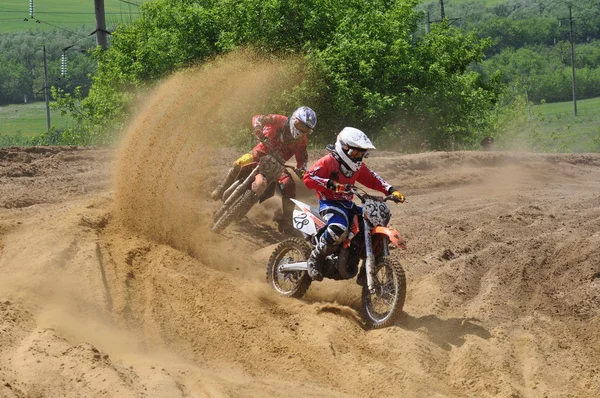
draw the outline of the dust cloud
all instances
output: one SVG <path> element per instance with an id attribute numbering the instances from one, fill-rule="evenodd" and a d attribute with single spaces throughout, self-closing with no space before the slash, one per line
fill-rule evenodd
<path id="1" fill-rule="evenodd" d="M 222 153 L 217 154 L 216 148 L 236 136 L 250 136 L 252 116 L 259 113 L 275 113 L 271 107 L 275 99 L 298 83 L 299 75 L 294 72 L 294 60 L 262 60 L 246 53 L 235 53 L 216 59 L 204 66 L 177 73 L 166 80 L 145 96 L 145 103 L 128 127 L 118 157 L 115 190 L 116 214 L 125 225 L 157 241 L 166 243 L 203 259 L 210 266 L 221 262 L 223 252 L 235 253 L 235 244 L 217 235 L 210 233 L 212 204 L 207 200 L 216 180 L 225 177 L 210 172 L 212 164 L 221 164 Z M 230 163 L 237 157 L 232 156 L 226 161 Z"/>

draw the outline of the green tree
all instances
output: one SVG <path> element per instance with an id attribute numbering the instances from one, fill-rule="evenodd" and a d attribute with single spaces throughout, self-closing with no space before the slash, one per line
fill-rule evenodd
<path id="1" fill-rule="evenodd" d="M 28 72 L 24 66 L 7 58 L 4 54 L 0 53 L 0 104 L 5 104 L 21 102 L 23 101 L 23 96 L 27 93 L 26 89 L 28 84 Z"/>
<path id="2" fill-rule="evenodd" d="M 87 29 L 82 28 L 71 31 L 58 30 L 47 31 L 31 31 L 0 34 L 0 54 L 2 59 L 0 69 L 11 71 L 10 79 L 15 79 L 11 82 L 2 78 L 4 85 L 10 84 L 16 94 L 7 97 L 4 91 L 0 91 L 0 104 L 22 103 L 26 94 L 28 101 L 44 99 L 42 90 L 44 86 L 43 47 L 46 47 L 46 59 L 48 66 L 49 84 L 58 86 L 67 92 L 73 93 L 74 88 L 78 86 L 82 87 L 82 92 L 86 95 L 91 85 L 91 79 L 89 75 L 95 73 L 96 64 L 86 51 L 95 47 L 95 40 L 90 37 Z M 61 58 L 65 47 L 70 47 L 66 52 L 68 60 L 67 75 L 61 77 Z"/>
<path id="3" fill-rule="evenodd" d="M 421 15 L 416 9 L 418 0 L 225 0 L 218 2 L 198 0 L 158 0 L 142 5 L 142 16 L 134 23 L 116 31 L 108 52 L 95 51 L 99 66 L 88 96 L 79 98 L 57 90 L 58 101 L 66 111 L 79 113 L 78 129 L 87 130 L 81 133 L 69 132 L 64 134 L 88 140 L 106 139 L 95 126 L 104 125 L 107 119 L 122 123 L 129 101 L 135 91 L 176 70 L 203 62 L 213 56 L 247 46 L 262 56 L 300 54 L 305 57 L 307 80 L 281 100 L 281 111 L 290 111 L 300 103 L 310 103 L 320 116 L 319 130 L 329 134 L 348 124 L 364 128 L 376 139 L 391 139 L 410 135 L 428 141 L 433 148 L 448 148 L 454 145 L 470 145 L 481 131 L 493 124 L 489 116 L 502 89 L 497 76 L 487 79 L 469 66 L 482 60 L 490 41 L 479 39 L 476 33 L 465 33 L 441 23 L 428 35 L 420 37 L 416 34 Z"/>

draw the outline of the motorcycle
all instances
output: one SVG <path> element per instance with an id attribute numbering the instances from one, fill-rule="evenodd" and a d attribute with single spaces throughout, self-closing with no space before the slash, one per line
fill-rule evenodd
<path id="1" fill-rule="evenodd" d="M 286 163 L 277 150 L 272 147 L 266 138 L 261 141 L 270 149 L 269 153 L 261 157 L 257 162 L 253 162 L 241 168 L 235 180 L 224 192 L 222 198 L 223 203 L 213 216 L 213 225 L 211 229 L 212 232 L 221 233 L 233 220 L 239 220 L 245 216 L 256 203 L 261 203 L 274 195 L 277 181 L 285 168 L 291 169 L 301 179 L 301 174 L 298 168 L 284 164 Z"/>
<path id="2" fill-rule="evenodd" d="M 348 236 L 335 252 L 327 257 L 322 267 L 324 278 L 343 280 L 357 278 L 357 283 L 362 286 L 362 316 L 368 328 L 382 328 L 392 324 L 401 316 L 406 296 L 406 279 L 404 270 L 399 262 L 390 257 L 390 250 L 394 248 L 406 249 L 406 242 L 398 232 L 388 226 L 391 216 L 390 210 L 385 201 L 394 200 L 392 194 L 384 197 L 371 195 L 356 186 L 350 189 L 362 202 L 362 215 L 355 214 L 349 228 Z M 293 219 L 293 226 L 303 233 L 304 238 L 288 238 L 277 245 L 270 257 L 267 269 L 267 282 L 282 296 L 300 298 L 305 294 L 312 282 L 308 272 L 307 259 L 326 227 L 326 221 L 322 218 L 317 209 L 295 199 L 292 199 L 299 209 L 294 210 Z M 363 261 L 359 272 L 358 264 Z"/>

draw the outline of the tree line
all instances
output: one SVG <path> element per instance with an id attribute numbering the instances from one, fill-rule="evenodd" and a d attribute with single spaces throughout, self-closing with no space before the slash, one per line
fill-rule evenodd
<path id="1" fill-rule="evenodd" d="M 82 27 L 73 31 L 57 30 L 48 31 L 32 30 L 22 32 L 0 33 L 0 105 L 30 102 L 44 99 L 44 62 L 43 49 L 45 45 L 49 85 L 58 87 L 68 92 L 73 92 L 76 86 L 82 87 L 83 93 L 87 94 L 91 85 L 91 76 L 96 73 L 97 63 L 89 56 L 89 51 L 94 48 L 95 42 L 94 38 L 89 36 L 89 28 Z M 62 56 L 65 52 L 67 59 L 67 75 L 61 75 Z"/>
<path id="2" fill-rule="evenodd" d="M 277 112 L 286 113 L 301 103 L 310 104 L 320 115 L 319 130 L 332 132 L 349 123 L 371 132 L 381 141 L 402 141 L 405 147 L 440 149 L 475 145 L 482 136 L 495 130 L 503 118 L 502 109 L 516 89 L 526 88 L 531 101 L 562 101 L 570 99 L 570 62 L 564 17 L 567 11 L 563 3 L 550 0 L 522 0 L 486 7 L 479 1 L 446 5 L 446 21 L 433 23 L 429 32 L 425 34 L 424 19 L 428 9 L 432 20 L 436 20 L 434 3 L 422 3 L 416 0 L 262 0 L 159 0 L 142 5 L 140 19 L 119 28 L 112 34 L 108 51 L 95 50 L 83 53 L 71 49 L 94 49 L 94 38 L 87 36 L 88 27 L 75 32 L 26 32 L 0 35 L 0 103 L 21 103 L 24 94 L 35 96 L 43 86 L 41 46 L 46 45 L 53 96 L 63 112 L 72 115 L 76 125 L 58 136 L 65 143 L 109 143 L 125 120 L 128 107 L 138 90 L 177 70 L 204 62 L 214 56 L 246 47 L 263 56 L 301 55 L 307 79 L 279 102 Z M 588 7 L 597 6 L 600 0 L 582 0 L 574 11 L 577 21 L 577 75 L 581 98 L 598 95 L 600 56 L 598 43 L 600 16 L 594 11 L 581 11 Z M 60 76 L 60 58 L 67 42 L 70 46 L 68 76 Z"/>
<path id="3" fill-rule="evenodd" d="M 509 0 L 503 3 L 486 6 L 481 1 L 449 2 L 445 8 L 446 17 L 456 18 L 455 24 L 465 31 L 477 31 L 480 37 L 490 37 L 493 43 L 486 51 L 486 60 L 474 67 L 485 76 L 500 72 L 503 83 L 520 88 L 535 103 L 568 101 L 572 99 L 571 85 L 570 31 L 569 4 L 572 10 L 576 77 L 578 99 L 600 97 L 600 0 L 579 0 L 575 3 L 555 0 Z M 422 3 L 421 9 L 430 12 L 431 19 L 439 18 L 438 1 Z"/>
<path id="4" fill-rule="evenodd" d="M 65 134 L 77 141 L 92 142 L 109 140 L 105 120 L 123 122 L 127 107 L 135 91 L 179 69 L 198 64 L 214 56 L 241 48 L 249 48 L 262 56 L 301 55 L 306 79 L 282 100 L 273 112 L 287 113 L 300 104 L 309 104 L 320 115 L 319 130 L 329 135 L 347 125 L 363 128 L 377 140 L 395 141 L 401 137 L 405 149 L 411 144 L 437 149 L 449 148 L 455 145 L 472 145 L 495 124 L 495 105 L 504 90 L 498 76 L 485 76 L 469 67 L 482 61 L 491 41 L 453 27 L 446 23 L 439 24 L 427 35 L 418 35 L 422 14 L 417 10 L 418 0 L 225 0 L 217 2 L 205 0 L 159 0 L 143 4 L 140 19 L 113 32 L 109 50 L 99 54 L 98 71 L 87 96 L 55 89 L 57 101 L 77 118 L 79 126 Z"/>

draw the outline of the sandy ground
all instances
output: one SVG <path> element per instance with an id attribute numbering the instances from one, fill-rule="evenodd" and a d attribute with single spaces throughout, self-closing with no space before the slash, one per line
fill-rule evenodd
<path id="1" fill-rule="evenodd" d="M 0 397 L 397 397 L 598 397 L 600 386 L 600 154 L 553 154 L 460 152 L 413 154 L 378 152 L 367 163 L 408 196 L 407 204 L 394 206 L 392 223 L 407 237 L 408 251 L 392 252 L 404 266 L 409 284 L 404 318 L 384 330 L 365 331 L 359 316 L 360 288 L 352 281 L 314 283 L 303 300 L 280 298 L 265 282 L 266 261 L 272 246 L 282 239 L 272 220 L 280 204 L 276 197 L 253 209 L 248 216 L 219 235 L 210 234 L 210 216 L 216 207 L 207 195 L 238 153 L 225 149 L 214 149 L 213 130 L 197 133 L 198 120 L 208 116 L 192 109 L 210 109 L 210 115 L 226 114 L 232 87 L 240 86 L 229 70 L 206 79 L 174 78 L 161 87 L 133 121 L 119 148 L 17 148 L 0 150 Z M 255 82 L 270 78 L 265 69 L 243 69 Z M 314 195 L 299 186 L 299 197 L 314 204 Z M 313 161 L 322 152 L 311 152 Z"/>
<path id="2" fill-rule="evenodd" d="M 364 331 L 359 316 L 359 288 L 352 282 L 325 282 L 313 285 L 305 300 L 281 299 L 263 281 L 269 247 L 281 239 L 270 216 L 278 206 L 277 198 L 269 201 L 220 236 L 211 236 L 205 215 L 215 207 L 203 194 L 190 195 L 190 208 L 167 209 L 170 200 L 146 213 L 139 209 L 138 232 L 125 225 L 129 210 L 114 192 L 113 171 L 119 163 L 114 150 L 87 148 L 48 148 L 0 150 L 0 272 L 0 395 L 8 397 L 111 396 L 159 397 L 170 396 L 283 396 L 596 397 L 600 388 L 599 342 L 600 260 L 600 155 L 546 155 L 495 153 L 432 153 L 415 155 L 383 154 L 369 158 L 371 166 L 406 192 L 408 203 L 394 207 L 393 223 L 407 236 L 409 250 L 396 254 L 408 273 L 408 294 L 405 317 L 396 326 L 376 331 Z M 215 176 L 225 171 L 226 164 L 213 166 Z M 310 193 L 301 190 L 300 196 L 314 202 Z M 181 224 L 183 235 L 174 230 Z"/>

